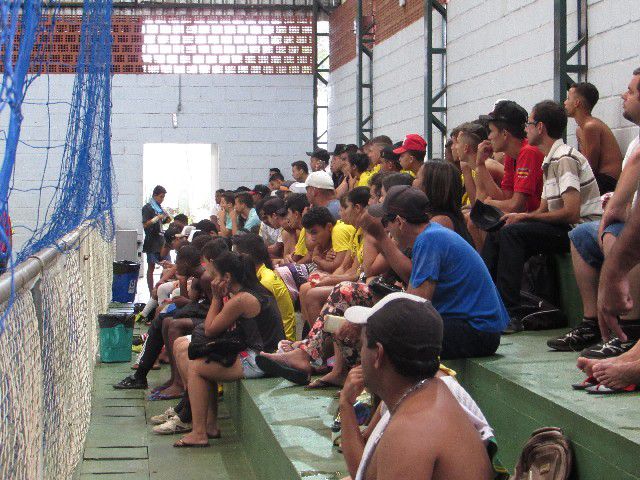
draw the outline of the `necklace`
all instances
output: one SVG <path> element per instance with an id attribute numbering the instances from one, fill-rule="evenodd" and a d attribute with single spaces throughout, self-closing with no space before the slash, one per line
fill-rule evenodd
<path id="1" fill-rule="evenodd" d="M 405 399 L 409 396 L 423 387 L 429 382 L 430 378 L 425 378 L 407 389 L 402 395 L 392 408 L 389 409 L 390 414 L 393 415 L 397 410 Z"/>

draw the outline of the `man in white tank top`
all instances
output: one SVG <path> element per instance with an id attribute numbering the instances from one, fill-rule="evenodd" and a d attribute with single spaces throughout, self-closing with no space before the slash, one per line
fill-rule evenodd
<path id="1" fill-rule="evenodd" d="M 365 445 L 364 439 L 354 427 L 357 423 L 349 392 L 343 392 L 340 401 L 343 452 L 349 465 L 353 466 L 349 459 L 361 457 L 357 472 L 350 468 L 350 473 L 356 480 L 411 479 L 484 480 L 493 479 L 493 469 L 484 443 L 494 435 L 474 402 L 446 380 L 437 377 L 443 329 L 441 317 L 429 302 L 420 297 L 400 292 L 389 295 L 373 307 L 350 307 L 345 313 L 345 318 L 350 322 L 363 325 L 361 342 L 362 380 L 367 389 L 381 398 L 385 405 L 380 419 Z"/>

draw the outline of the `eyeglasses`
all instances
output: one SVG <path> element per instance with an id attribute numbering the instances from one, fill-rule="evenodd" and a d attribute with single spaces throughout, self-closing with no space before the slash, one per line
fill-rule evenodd
<path id="1" fill-rule="evenodd" d="M 534 126 L 541 122 L 540 121 L 536 121 L 530 122 L 529 121 L 525 122 L 525 125 L 528 126 Z"/>

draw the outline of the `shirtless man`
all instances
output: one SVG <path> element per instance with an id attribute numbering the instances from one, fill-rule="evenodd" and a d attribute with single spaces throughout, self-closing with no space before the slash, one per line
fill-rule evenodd
<path id="1" fill-rule="evenodd" d="M 345 317 L 349 322 L 363 325 L 361 336 L 362 380 L 369 391 L 379 396 L 391 412 L 386 423 L 380 420 L 364 446 L 362 438 L 359 447 L 349 441 L 348 447 L 363 448 L 362 457 L 354 480 L 413 479 L 480 480 L 493 478 L 491 463 L 480 434 L 445 383 L 435 376 L 439 368 L 439 354 L 442 342 L 443 326 L 441 317 L 429 302 L 419 297 L 403 293 L 395 293 L 386 297 L 372 308 L 352 307 L 346 310 Z M 351 400 L 345 393 L 340 400 L 341 417 L 345 427 L 356 421 Z"/>
<path id="2" fill-rule="evenodd" d="M 601 194 L 613 191 L 621 172 L 623 156 L 617 141 L 610 128 L 599 119 L 592 116 L 591 112 L 599 98 L 599 93 L 596 87 L 590 83 L 584 82 L 575 84 L 569 89 L 567 98 L 564 103 L 568 116 L 574 118 L 577 124 L 576 134 L 578 141 L 578 149 L 589 161 L 597 181 Z"/>

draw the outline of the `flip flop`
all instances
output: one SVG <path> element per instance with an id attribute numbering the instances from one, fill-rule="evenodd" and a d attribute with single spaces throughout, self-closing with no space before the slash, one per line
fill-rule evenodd
<path id="1" fill-rule="evenodd" d="M 590 387 L 598 385 L 598 383 L 594 376 L 590 376 L 581 382 L 577 383 L 575 383 L 571 385 L 574 390 L 584 390 Z"/>
<path id="2" fill-rule="evenodd" d="M 180 394 L 168 395 L 163 394 L 162 391 L 156 391 L 148 396 L 147 399 L 150 401 L 172 400 L 177 399 L 181 399 L 184 395 L 184 393 Z"/>
<path id="3" fill-rule="evenodd" d="M 340 388 L 343 386 L 339 385 L 319 379 L 317 379 L 305 386 L 305 390 L 323 389 Z"/>
<path id="4" fill-rule="evenodd" d="M 298 385 L 308 385 L 310 381 L 310 375 L 300 370 L 282 364 L 262 355 L 257 355 L 255 358 L 256 364 L 260 369 L 269 375 L 283 378 Z"/>
<path id="5" fill-rule="evenodd" d="M 163 391 L 169 387 L 169 385 L 163 385 L 156 387 L 151 390 L 151 392 L 152 394 Z"/>
<path id="6" fill-rule="evenodd" d="M 177 441 L 172 445 L 176 448 L 206 448 L 210 446 L 209 443 L 205 444 L 193 444 L 187 443 L 182 439 L 181 439 Z"/>
<path id="7" fill-rule="evenodd" d="M 599 384 L 592 386 L 585 389 L 590 394 L 610 394 L 627 393 L 634 392 L 638 390 L 638 385 L 635 384 L 631 384 L 619 389 L 607 387 L 601 384 Z"/>

